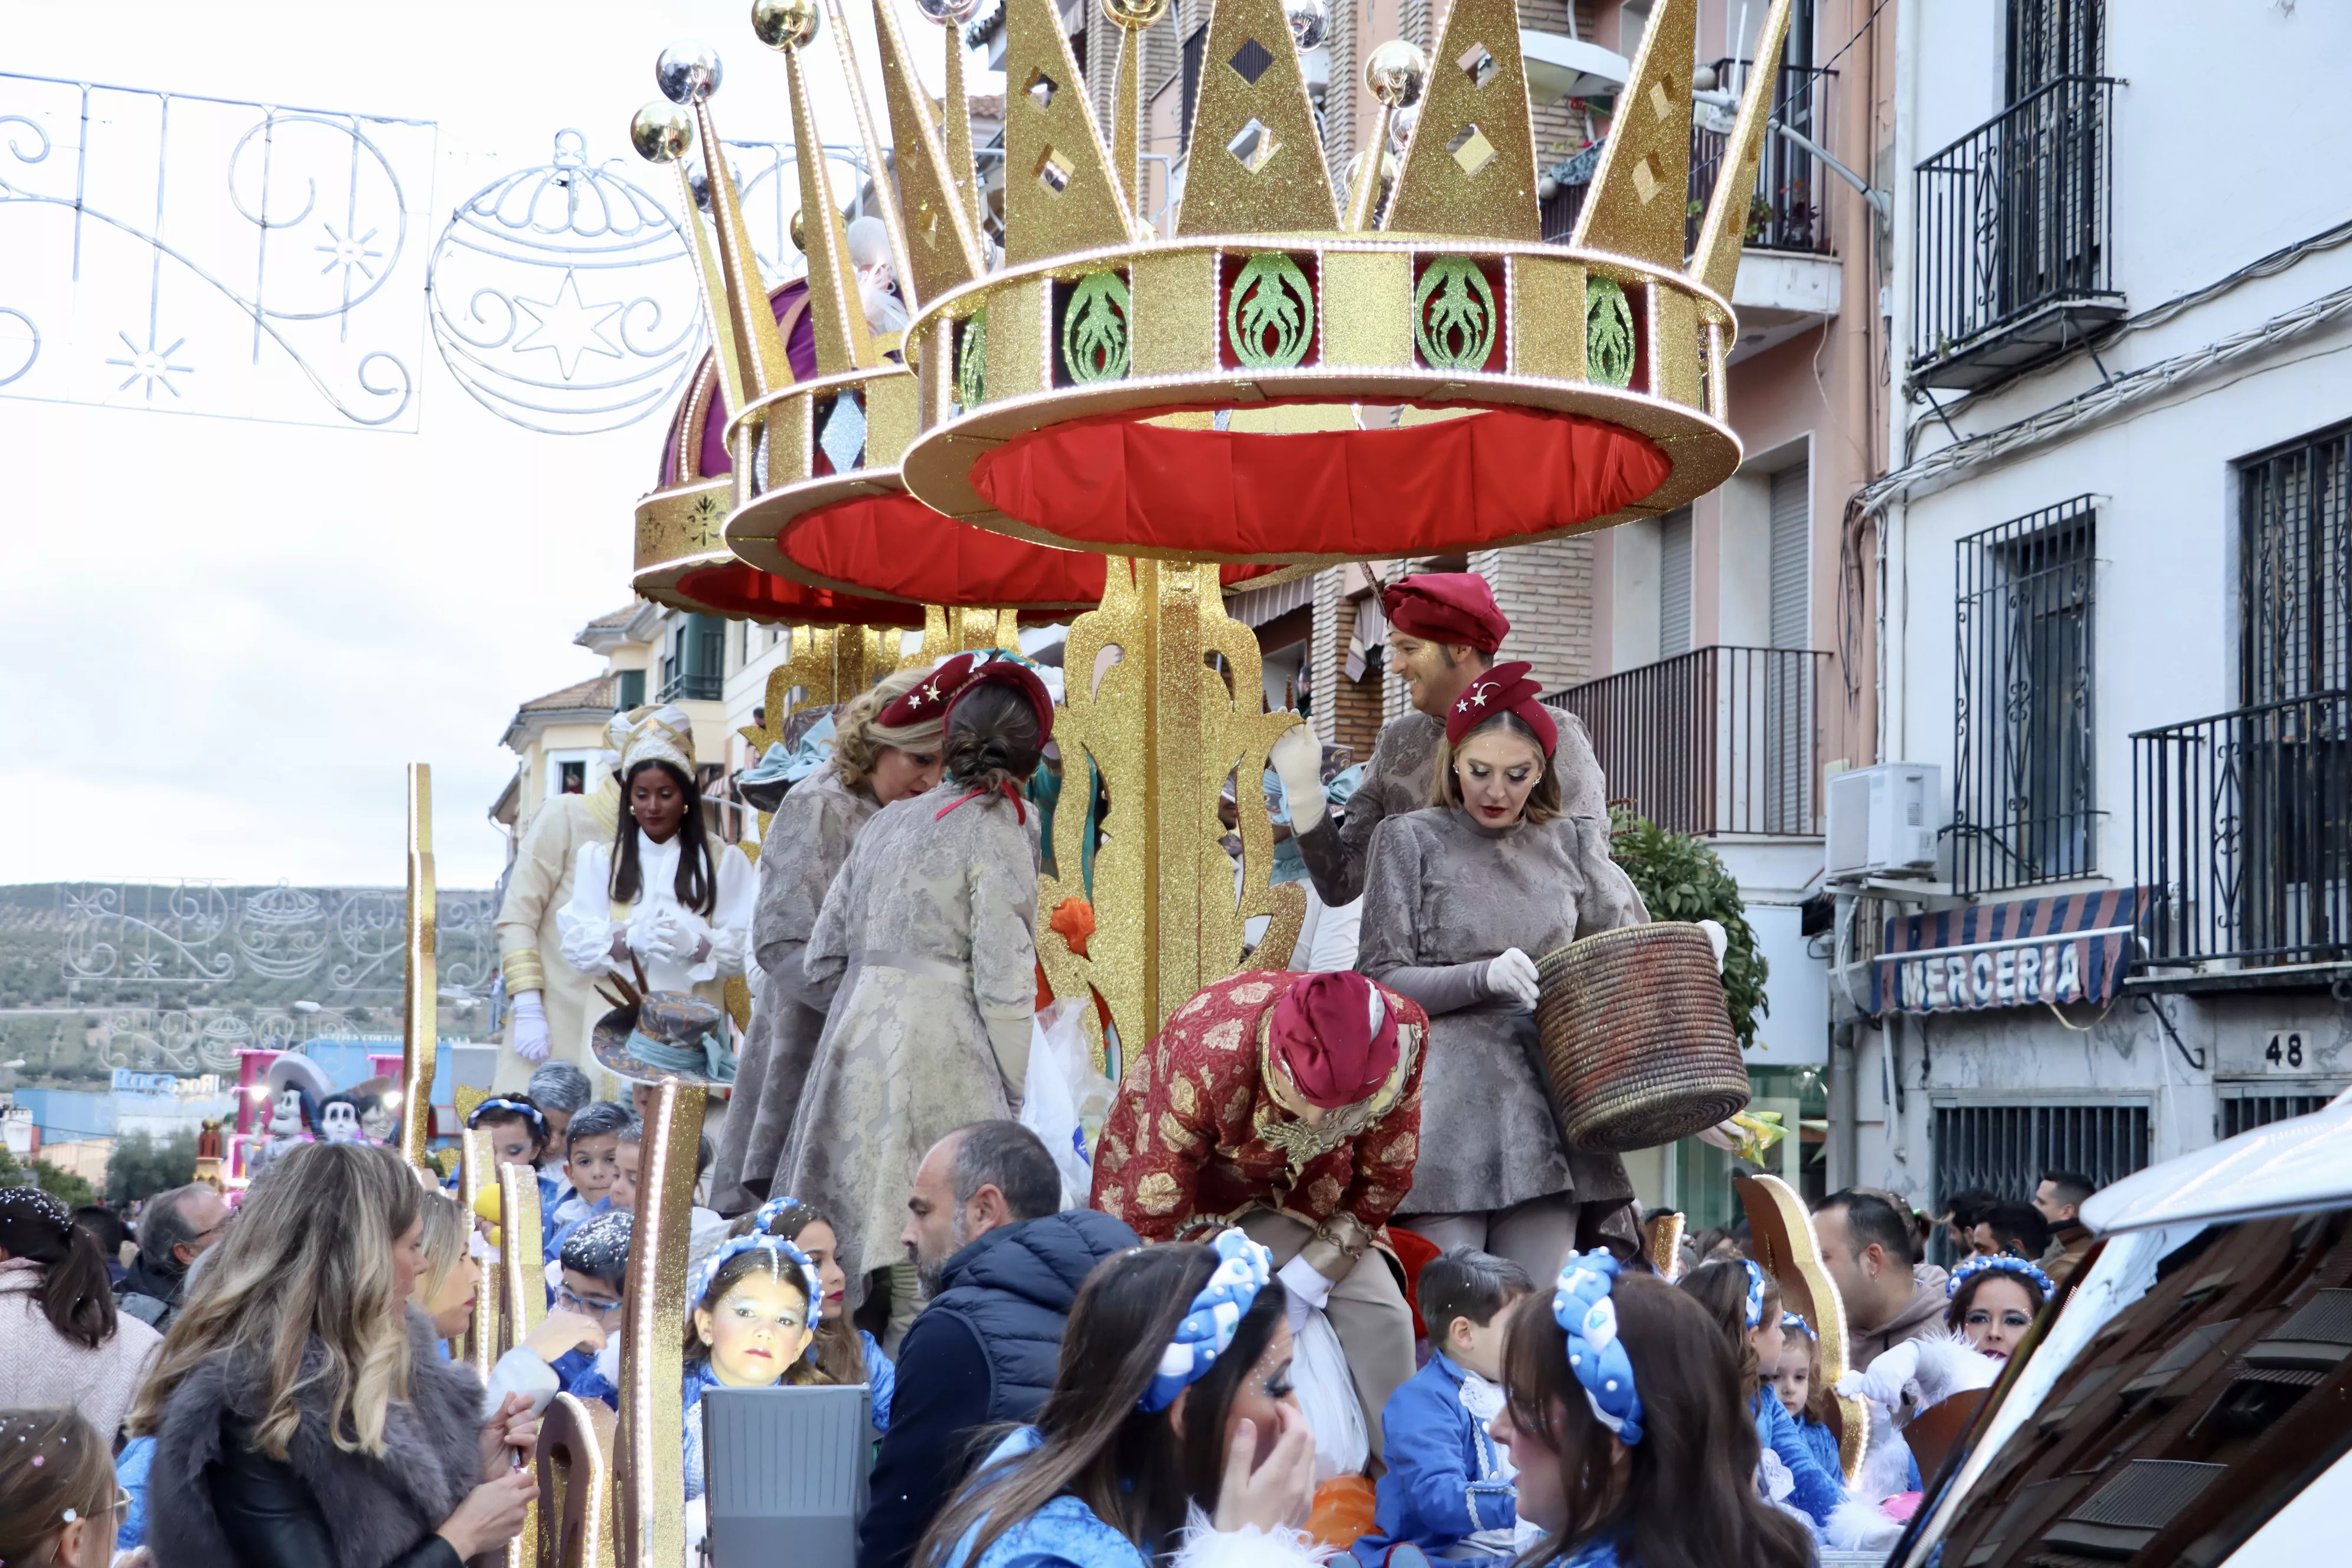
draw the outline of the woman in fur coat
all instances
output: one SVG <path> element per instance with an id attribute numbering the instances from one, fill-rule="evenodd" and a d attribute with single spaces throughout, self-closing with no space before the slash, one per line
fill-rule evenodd
<path id="1" fill-rule="evenodd" d="M 479 1379 L 436 1354 L 433 1325 L 410 1301 L 425 1267 L 419 1180 L 394 1151 L 374 1145 L 318 1142 L 294 1148 L 256 1185 L 196 1279 L 131 1417 L 128 1430 L 157 1438 L 147 1489 L 148 1547 L 158 1568 L 453 1568 L 512 1539 L 537 1489 L 528 1464 L 538 1430 L 526 1395 L 510 1396 L 486 1422 Z"/>
<path id="2" fill-rule="evenodd" d="M 1068 1322 L 1057 1379 L 1034 1423 L 1004 1439 L 914 1552 L 912 1568 L 1143 1568 L 1166 1560 L 1175 1568 L 1309 1568 L 1326 1556 L 1299 1529 L 1308 1515 L 1314 1471 L 1313 1440 L 1290 1385 L 1291 1339 L 1282 1287 L 1266 1249 L 1230 1228 L 1207 1244 L 1168 1244 L 1130 1250 L 1098 1266 L 1076 1297 Z"/>

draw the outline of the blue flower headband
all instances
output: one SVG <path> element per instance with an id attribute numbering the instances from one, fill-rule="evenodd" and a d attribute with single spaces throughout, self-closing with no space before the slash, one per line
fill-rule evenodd
<path id="1" fill-rule="evenodd" d="M 787 1210 L 795 1206 L 802 1206 L 799 1199 L 791 1195 L 780 1195 L 767 1200 L 754 1212 L 752 1228 L 753 1233 L 767 1233 L 771 1225 Z"/>
<path id="2" fill-rule="evenodd" d="M 1766 1277 L 1759 1266 L 1751 1260 L 1741 1259 L 1748 1279 L 1744 1311 L 1745 1326 L 1752 1331 L 1761 1327 L 1766 1289 Z"/>
<path id="3" fill-rule="evenodd" d="M 757 1233 L 731 1238 L 718 1246 L 695 1274 L 688 1303 L 699 1306 L 723 1265 L 735 1256 L 761 1249 L 790 1261 L 798 1268 L 808 1304 L 812 1332 L 822 1308 L 822 1289 L 817 1270 L 806 1254 L 791 1241 L 781 1237 Z"/>
<path id="4" fill-rule="evenodd" d="M 2039 1290 L 2045 1303 L 2054 1293 L 2054 1283 L 2034 1262 L 2012 1255 L 2000 1254 L 1974 1258 L 1958 1267 L 1948 1278 L 1947 1289 L 1948 1299 L 1955 1296 L 1964 1283 L 1985 1273 L 1995 1271 L 2011 1274 L 2031 1281 Z"/>
<path id="5" fill-rule="evenodd" d="M 1618 1336 L 1616 1313 L 1610 1292 L 1622 1266 L 1605 1248 L 1585 1253 L 1570 1253 L 1559 1275 L 1553 1303 L 1554 1319 L 1566 1334 L 1568 1360 L 1598 1421 L 1628 1446 L 1641 1442 L 1643 1413 L 1629 1357 Z"/>
<path id="6" fill-rule="evenodd" d="M 549 1129 L 543 1112 L 534 1105 L 501 1097 L 493 1096 L 480 1102 L 468 1116 L 466 1126 L 470 1130 L 478 1126 L 484 1114 L 492 1110 L 503 1110 L 527 1118 L 535 1126 L 541 1142 L 549 1137 Z"/>
<path id="7" fill-rule="evenodd" d="M 1793 1330 L 1801 1332 L 1810 1340 L 1817 1342 L 1819 1336 L 1803 1317 L 1796 1313 L 1784 1311 L 1781 1316 L 1780 1325 L 1784 1332 Z"/>
<path id="8" fill-rule="evenodd" d="M 1232 1342 L 1240 1322 L 1273 1275 L 1270 1252 L 1236 1227 L 1220 1232 L 1210 1243 L 1219 1256 L 1219 1265 L 1192 1301 L 1160 1359 L 1159 1369 L 1138 1403 L 1138 1409 L 1149 1413 L 1168 1408 L 1183 1389 L 1204 1375 Z"/>

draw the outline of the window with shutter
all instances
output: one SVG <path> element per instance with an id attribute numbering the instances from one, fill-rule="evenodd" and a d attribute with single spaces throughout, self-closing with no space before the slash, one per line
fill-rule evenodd
<path id="1" fill-rule="evenodd" d="M 1680 509 L 1661 519 L 1661 565 L 1659 585 L 1659 658 L 1669 658 L 1689 653 L 1692 644 L 1692 596 L 1693 576 L 1692 515 L 1689 508 Z"/>
<path id="2" fill-rule="evenodd" d="M 1809 569 L 1810 565 L 1810 495 L 1809 465 L 1802 462 L 1771 476 L 1769 508 L 1769 646 L 1775 648 L 1802 648 L 1810 646 Z"/>

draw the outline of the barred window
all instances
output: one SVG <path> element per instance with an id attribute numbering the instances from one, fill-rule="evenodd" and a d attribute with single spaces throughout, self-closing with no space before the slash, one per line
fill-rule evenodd
<path id="1" fill-rule="evenodd" d="M 1934 1111 L 1935 1197 L 1939 1209 L 1953 1194 L 1972 1190 L 1989 1191 L 2002 1200 L 2031 1201 L 2044 1170 L 2058 1169 L 2085 1173 L 2101 1188 L 2147 1165 L 2150 1153 L 2149 1113 L 2147 1105 L 2057 1104 L 1937 1105 Z"/>
<path id="2" fill-rule="evenodd" d="M 2347 689 L 2352 683 L 2347 650 L 2347 503 L 2352 494 L 2352 425 L 2327 430 L 2241 465 L 2241 683 L 2242 702 L 2252 706 Z"/>
<path id="3" fill-rule="evenodd" d="M 2087 494 L 1961 539 L 1957 548 L 1955 803 L 1951 827 L 1955 886 L 1965 891 L 1995 890 L 2086 876 L 2095 870 L 2097 824 L 2094 732 L 2095 508 Z"/>

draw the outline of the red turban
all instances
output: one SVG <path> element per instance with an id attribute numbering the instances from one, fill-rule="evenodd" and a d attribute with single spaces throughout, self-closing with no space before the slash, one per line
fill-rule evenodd
<path id="1" fill-rule="evenodd" d="M 1499 609 L 1486 580 L 1474 573 L 1416 574 L 1384 590 L 1381 605 L 1391 626 L 1411 636 L 1443 644 L 1467 645 L 1491 657 L 1509 630 L 1509 623 Z"/>
<path id="2" fill-rule="evenodd" d="M 1359 973 L 1340 972 L 1307 973 L 1297 979 L 1276 1006 L 1269 1028 L 1270 1051 L 1281 1063 L 1303 1098 L 1315 1106 L 1335 1110 L 1356 1104 L 1376 1092 L 1397 1065 L 1399 1055 L 1395 1010 L 1384 1003 L 1378 1030 L 1370 1026 L 1372 984 Z"/>
<path id="3" fill-rule="evenodd" d="M 1549 710 L 1538 700 L 1543 689 L 1528 676 L 1531 667 L 1524 661 L 1497 665 L 1465 689 L 1447 715 L 1445 728 L 1448 743 L 1456 747 L 1477 724 L 1499 711 L 1512 711 L 1528 724 L 1548 759 L 1555 753 L 1558 737 L 1557 723 Z"/>

